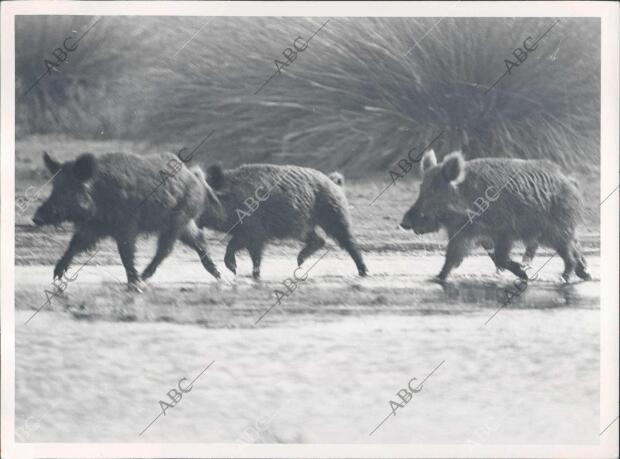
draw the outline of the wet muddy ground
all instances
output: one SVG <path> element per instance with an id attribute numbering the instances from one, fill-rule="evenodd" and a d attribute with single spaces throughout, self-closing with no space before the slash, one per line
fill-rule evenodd
<path id="1" fill-rule="evenodd" d="M 238 255 L 239 275 L 235 278 L 224 268 L 221 235 L 210 234 L 211 253 L 226 278 L 218 283 L 204 271 L 195 254 L 180 246 L 162 265 L 143 294 L 127 292 L 124 273 L 113 243 L 105 240 L 89 264 L 85 255 L 78 258 L 69 274 L 80 271 L 62 294 L 47 301 L 45 290 L 51 290 L 53 266 L 68 242 L 71 227 L 36 229 L 28 222 L 37 204 L 16 215 L 16 424 L 20 441 L 316 442 L 321 443 L 598 443 L 599 426 L 599 346 L 600 266 L 597 195 L 589 199 L 590 219 L 579 231 L 594 278 L 592 282 L 561 283 L 562 261 L 554 257 L 524 291 L 503 307 L 516 279 L 509 272 L 497 273 L 490 259 L 480 250 L 464 261 L 444 286 L 429 280 L 442 268 L 445 234 L 420 237 L 395 229 L 401 216 L 415 198 L 417 184 L 404 182 L 391 187 L 374 206 L 367 205 L 385 186 L 384 182 L 346 184 L 355 230 L 372 275 L 361 280 L 347 254 L 334 247 L 309 271 L 307 279 L 292 286 L 298 244 L 286 243 L 270 246 L 265 254 L 261 282 L 252 281 L 249 257 L 245 253 Z M 139 435 L 162 410 L 160 404 L 184 376 L 189 381 L 200 375 L 189 394 Z M 389 400 L 402 403 L 396 394 L 412 380 L 422 382 L 435 368 L 418 393 L 392 416 Z M 155 248 L 152 238 L 139 244 L 138 267 L 145 267 Z M 533 263 L 536 271 L 552 253 L 541 251 Z M 319 252 L 303 266 L 308 269 L 324 252 Z M 45 182 L 22 180 L 18 194 L 29 184 Z M 38 202 L 50 192 L 44 189 Z"/>
<path id="2" fill-rule="evenodd" d="M 268 257 L 262 282 L 251 280 L 248 256 L 239 257 L 240 275 L 217 284 L 190 254 L 182 252 L 164 263 L 142 296 L 125 291 L 121 266 L 85 266 L 61 297 L 55 298 L 32 318 L 32 313 L 46 300 L 43 291 L 51 278 L 51 266 L 18 266 L 16 295 L 17 423 L 28 424 L 43 416 L 29 436 L 30 441 L 104 441 L 307 442 L 587 443 L 598 441 L 599 321 L 599 258 L 589 257 L 595 281 L 560 284 L 561 261 L 553 258 L 521 294 L 501 308 L 515 279 L 508 273 L 497 273 L 486 255 L 468 258 L 445 287 L 428 280 L 442 265 L 441 255 L 370 254 L 366 257 L 373 276 L 360 280 L 351 261 L 335 248 L 316 264 L 305 281 L 277 305 L 275 290 L 285 291 L 281 283 L 295 271 L 294 254 Z M 161 411 L 159 403 L 183 376 L 192 381 L 211 361 L 215 361 L 174 409 L 169 409 L 142 436 L 138 435 Z M 414 377 L 421 381 L 442 362 L 414 398 L 370 436 L 370 432 L 391 412 L 389 400 L 399 401 L 396 393 Z M 540 255 L 535 261 L 535 270 L 548 258 Z"/>

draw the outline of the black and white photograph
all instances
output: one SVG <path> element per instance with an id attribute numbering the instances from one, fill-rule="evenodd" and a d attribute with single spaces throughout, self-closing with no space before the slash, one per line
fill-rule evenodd
<path id="1" fill-rule="evenodd" d="M 618 457 L 618 119 L 618 3 L 600 2 L 7 2 L 2 4 L 2 458 L 177 457 Z"/>

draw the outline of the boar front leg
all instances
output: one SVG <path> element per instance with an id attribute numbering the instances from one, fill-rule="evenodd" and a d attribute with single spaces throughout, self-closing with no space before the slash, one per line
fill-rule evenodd
<path id="1" fill-rule="evenodd" d="M 236 268 L 237 268 L 235 255 L 237 251 L 244 247 L 244 245 L 239 238 L 234 234 L 227 246 L 224 261 L 227 268 L 236 275 Z"/>
<path id="2" fill-rule="evenodd" d="M 507 269 L 520 278 L 527 280 L 528 276 L 523 269 L 522 265 L 514 261 L 510 257 L 510 252 L 512 248 L 513 242 L 508 236 L 498 236 L 495 240 L 495 246 L 494 261 L 498 267 Z"/>
<path id="3" fill-rule="evenodd" d="M 171 225 L 173 226 L 161 232 L 158 239 L 156 252 L 152 260 L 142 273 L 142 279 L 147 279 L 151 277 L 164 259 L 171 253 L 175 243 L 179 236 L 180 232 L 177 225 Z"/>
<path id="4" fill-rule="evenodd" d="M 299 253 L 297 258 L 298 266 L 301 266 L 305 260 L 317 251 L 324 247 L 325 241 L 322 237 L 318 235 L 314 229 L 307 233 L 305 240 L 305 245 Z"/>
<path id="5" fill-rule="evenodd" d="M 54 279 L 60 279 L 65 274 L 69 267 L 73 258 L 77 255 L 94 247 L 101 236 L 99 233 L 88 227 L 81 227 L 74 233 L 67 249 L 55 266 L 54 273 Z"/>
<path id="6" fill-rule="evenodd" d="M 444 281 L 447 277 L 452 269 L 459 266 L 469 251 L 470 239 L 466 237 L 456 237 L 449 240 L 444 265 L 438 276 L 439 281 Z"/>

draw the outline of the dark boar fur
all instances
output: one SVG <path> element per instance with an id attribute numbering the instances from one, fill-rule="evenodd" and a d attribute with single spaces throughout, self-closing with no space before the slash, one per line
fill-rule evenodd
<path id="1" fill-rule="evenodd" d="M 479 243 L 488 248 L 494 247 L 491 257 L 499 269 L 507 269 L 522 279 L 528 279 L 523 266 L 509 258 L 514 241 L 523 241 L 526 246 L 526 258 L 532 258 L 539 243 L 555 250 L 563 259 L 565 266 L 563 277 L 567 282 L 573 270 L 580 278 L 587 280 L 591 279 L 587 266 L 576 239 L 576 226 L 581 217 L 582 204 L 576 181 L 566 176 L 556 164 L 547 161 L 492 158 L 478 159 L 465 162 L 460 152 L 451 153 L 438 166 L 433 150 L 424 155 L 422 162 L 423 178 L 418 199 L 404 216 L 401 225 L 404 229 L 412 229 L 418 234 L 438 231 L 442 227 L 447 229 L 449 239 L 444 266 L 438 276 L 440 280 L 445 280 L 451 270 L 459 265 L 473 244 Z M 488 208 L 472 211 L 484 198 L 488 203 Z"/>
<path id="2" fill-rule="evenodd" d="M 75 232 L 66 251 L 55 266 L 54 278 L 61 278 L 67 270 L 74 256 L 94 247 L 100 239 L 108 236 L 114 238 L 125 270 L 130 288 L 140 291 L 143 286 L 142 280 L 151 277 L 159 265 L 170 253 L 177 239 L 193 249 L 199 254 L 202 264 L 214 277 L 219 278 L 220 274 L 208 254 L 204 230 L 199 229 L 195 220 L 206 207 L 212 206 L 216 214 L 219 203 L 214 193 L 200 176 L 186 167 L 172 154 L 143 157 L 121 153 L 104 154 L 96 158 L 90 154 L 83 154 L 75 160 L 62 163 L 55 161 L 45 152 L 44 163 L 54 177 L 51 196 L 36 210 L 33 220 L 36 225 L 57 224 L 67 221 L 74 223 Z M 134 265 L 135 246 L 138 235 L 143 233 L 157 233 L 159 237 L 155 256 L 140 277 Z"/>
<path id="3" fill-rule="evenodd" d="M 271 240 L 287 238 L 299 239 L 305 243 L 297 259 L 298 265 L 324 246 L 325 240 L 317 233 L 316 228 L 320 227 L 344 249 L 348 252 L 355 263 L 359 274 L 365 276 L 367 269 L 351 232 L 346 198 L 341 188 L 321 172 L 309 168 L 260 164 L 249 164 L 225 171 L 219 166 L 211 166 L 207 172 L 207 180 L 215 191 L 225 211 L 225 218 L 214 214 L 208 210 L 200 217 L 199 224 L 233 235 L 226 249 L 225 264 L 232 272 L 236 272 L 235 253 L 241 249 L 247 249 L 252 260 L 254 278 L 260 277 L 260 266 L 264 247 Z"/>

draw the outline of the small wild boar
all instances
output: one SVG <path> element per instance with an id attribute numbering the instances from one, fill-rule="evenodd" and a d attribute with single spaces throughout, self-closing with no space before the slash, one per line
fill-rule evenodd
<path id="1" fill-rule="evenodd" d="M 144 287 L 142 280 L 151 277 L 159 265 L 171 252 L 177 238 L 197 252 L 204 267 L 216 278 L 220 277 L 218 270 L 208 254 L 204 230 L 199 229 L 195 220 L 205 208 L 212 206 L 211 213 L 217 214 L 220 205 L 213 191 L 199 174 L 193 173 L 171 154 L 142 157 L 123 153 L 104 154 L 96 158 L 91 154 L 83 154 L 73 161 L 57 162 L 44 152 L 44 163 L 50 173 L 54 175 L 52 192 L 48 199 L 38 208 L 33 218 L 35 225 L 56 224 L 68 221 L 74 223 L 75 232 L 66 251 L 54 268 L 54 278 L 61 278 L 68 269 L 74 256 L 94 247 L 100 239 L 108 236 L 114 238 L 125 270 L 130 288 L 139 291 Z M 133 265 L 137 236 L 144 233 L 157 233 L 159 237 L 155 256 L 140 276 Z"/>
<path id="2" fill-rule="evenodd" d="M 494 158 L 477 159 L 466 162 L 460 152 L 449 154 L 438 166 L 434 150 L 427 151 L 422 160 L 423 180 L 418 198 L 412 207 L 405 214 L 401 223 L 403 229 L 412 229 L 417 234 L 435 232 L 443 227 L 448 231 L 449 239 L 444 266 L 438 276 L 440 280 L 445 280 L 452 269 L 460 265 L 472 245 L 479 242 L 486 246 L 492 240 L 493 252 L 491 256 L 498 269 L 507 269 L 522 279 L 528 279 L 523 266 L 509 258 L 514 241 L 524 241 L 527 248 L 526 257 L 533 257 L 538 243 L 554 249 L 564 261 L 565 267 L 563 277 L 567 283 L 573 270 L 583 280 L 591 280 L 587 266 L 576 239 L 576 226 L 581 217 L 582 204 L 576 181 L 563 174 L 559 166 L 549 161 Z"/>
<path id="3" fill-rule="evenodd" d="M 350 219 L 347 208 L 347 201 L 342 189 L 325 175 L 317 170 L 295 166 L 284 166 L 264 164 L 247 164 L 228 171 L 218 166 L 211 166 L 207 172 L 207 181 L 213 188 L 225 211 L 224 218 L 206 209 L 198 221 L 199 225 L 233 235 L 226 249 L 225 264 L 232 272 L 236 273 L 235 253 L 241 249 L 247 249 L 252 260 L 254 278 L 260 277 L 260 266 L 264 247 L 271 240 L 289 238 L 298 239 L 305 243 L 297 258 L 298 265 L 324 246 L 325 241 L 316 231 L 317 226 L 321 228 L 348 252 L 356 265 L 359 275 L 366 276 L 367 269 L 351 231 Z"/>

